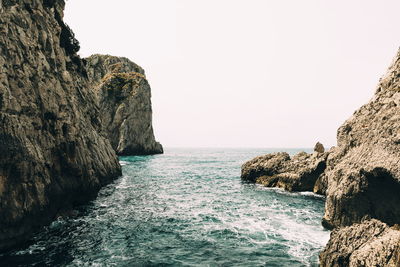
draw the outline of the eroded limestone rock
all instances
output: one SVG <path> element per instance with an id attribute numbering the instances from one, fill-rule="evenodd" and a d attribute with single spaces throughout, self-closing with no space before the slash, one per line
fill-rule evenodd
<path id="1" fill-rule="evenodd" d="M 0 249 L 5 249 L 27 239 L 34 230 L 54 219 L 59 212 L 93 198 L 101 187 L 121 174 L 121 170 L 116 155 L 108 140 L 99 134 L 101 128 L 95 94 L 89 89 L 87 75 L 81 59 L 76 55 L 79 45 L 72 33 L 62 20 L 64 4 L 63 0 L 9 0 L 0 2 L 0 194 Z"/>
<path id="2" fill-rule="evenodd" d="M 330 228 L 349 225 L 361 221 L 364 216 L 378 219 L 391 225 L 400 223 L 400 50 L 387 73 L 380 81 L 378 88 L 372 100 L 355 112 L 353 116 L 344 123 L 338 130 L 338 145 L 330 155 L 328 160 L 327 169 L 325 175 L 328 182 L 327 199 L 324 219 L 324 225 Z"/>
<path id="3" fill-rule="evenodd" d="M 334 229 L 327 247 L 320 256 L 321 266 L 400 266 L 400 232 L 398 231 L 400 222 L 400 50 L 387 73 L 380 81 L 378 88 L 372 100 L 355 112 L 353 116 L 338 129 L 338 145 L 329 151 L 329 155 L 323 152 L 323 147 L 317 144 L 313 155 L 301 154 L 291 159 L 287 153 L 270 154 L 256 158 L 244 164 L 242 168 L 242 178 L 270 186 L 279 186 L 291 191 L 304 190 L 309 191 L 314 180 L 314 192 L 327 195 L 323 225 L 330 229 Z M 310 173 L 314 179 L 308 179 Z M 306 183 L 300 183 L 305 178 Z"/>
<path id="4" fill-rule="evenodd" d="M 163 149 L 160 143 L 156 142 L 153 131 L 152 120 L 151 89 L 146 77 L 143 69 L 139 66 L 126 58 L 115 57 L 106 55 L 93 55 L 87 59 L 88 74 L 91 79 L 98 98 L 103 129 L 108 137 L 113 147 L 118 155 L 133 155 L 154 154 L 163 153 Z"/>
<path id="5" fill-rule="evenodd" d="M 400 50 L 387 73 L 380 81 L 378 88 L 372 100 L 355 112 L 353 116 L 338 129 L 338 145 L 330 154 L 324 176 L 325 181 L 328 186 L 327 199 L 323 224 L 328 228 L 335 228 L 327 246 L 320 256 L 321 266 L 400 266 L 400 233 L 398 225 L 400 220 L 400 59 Z M 376 218 L 364 222 L 364 218 Z"/>
<path id="6" fill-rule="evenodd" d="M 268 187 L 279 187 L 289 191 L 313 191 L 316 182 L 324 171 L 326 166 L 326 160 L 329 153 L 316 153 L 310 154 L 303 152 L 296 155 L 291 158 L 288 153 L 280 152 L 257 157 L 243 164 L 242 169 L 241 178 L 249 181 L 258 183 Z"/>
<path id="7" fill-rule="evenodd" d="M 325 152 L 325 148 L 324 148 L 323 144 L 322 144 L 319 142 L 318 141 L 314 147 L 314 151 L 318 153 L 323 153 Z"/>
<path id="8" fill-rule="evenodd" d="M 320 255 L 320 261 L 321 267 L 373 267 L 377 266 L 396 267 L 400 266 L 400 231 L 394 227 L 390 227 L 386 224 L 374 219 L 347 227 L 337 228 L 331 233 L 331 237 L 327 245 L 324 250 Z"/>

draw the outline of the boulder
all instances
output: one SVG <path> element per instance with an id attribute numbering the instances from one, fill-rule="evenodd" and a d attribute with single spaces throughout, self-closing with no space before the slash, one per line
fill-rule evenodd
<path id="1" fill-rule="evenodd" d="M 371 219 L 348 227 L 336 228 L 331 234 L 330 240 L 324 250 L 320 255 L 320 267 L 371 267 L 379 266 L 396 267 L 400 266 L 400 232 L 398 227 L 390 227 L 386 224 L 374 219 Z"/>
<path id="2" fill-rule="evenodd" d="M 314 147 L 314 152 L 320 153 L 324 153 L 325 152 L 325 148 L 324 148 L 323 144 L 322 144 L 319 142 L 318 141 Z"/>

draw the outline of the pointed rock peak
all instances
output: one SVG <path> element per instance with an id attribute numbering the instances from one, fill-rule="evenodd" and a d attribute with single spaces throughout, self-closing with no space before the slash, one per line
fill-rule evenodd
<path id="1" fill-rule="evenodd" d="M 314 147 L 314 152 L 320 153 L 324 153 L 325 152 L 325 148 L 324 148 L 323 144 L 322 144 L 319 142 L 318 141 Z"/>

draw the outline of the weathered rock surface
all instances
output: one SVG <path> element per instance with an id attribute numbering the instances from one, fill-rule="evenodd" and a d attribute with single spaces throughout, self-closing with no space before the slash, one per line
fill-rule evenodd
<path id="1" fill-rule="evenodd" d="M 268 187 L 279 187 L 289 191 L 313 191 L 316 182 L 324 171 L 326 167 L 326 160 L 329 153 L 320 153 L 316 152 L 312 154 L 302 152 L 296 155 L 291 158 L 288 153 L 280 152 L 257 157 L 245 163 L 242 167 L 241 178 L 249 181 L 258 183 Z"/>
<path id="2" fill-rule="evenodd" d="M 323 153 L 325 152 L 325 148 L 324 148 L 323 144 L 322 144 L 319 142 L 318 141 L 314 147 L 314 151 L 319 153 Z"/>
<path id="3" fill-rule="evenodd" d="M 298 160 L 292 159 L 285 153 L 279 153 L 258 157 L 244 164 L 242 168 L 242 178 L 262 183 L 268 186 L 277 186 L 293 191 L 293 183 L 303 179 L 303 173 L 308 173 L 313 170 L 319 176 L 316 180 L 308 179 L 305 186 L 294 186 L 298 190 L 310 190 L 311 181 L 315 181 L 313 191 L 327 196 L 323 225 L 331 229 L 335 228 L 326 249 L 320 254 L 321 266 L 400 266 L 400 233 L 399 229 L 400 219 L 400 49 L 387 73 L 380 81 L 378 88 L 372 100 L 354 113 L 338 130 L 338 146 L 331 149 L 328 154 L 323 154 L 324 148 L 320 144 L 316 144 L 315 149 L 323 159 L 319 162 L 318 157 L 300 155 Z M 326 168 L 315 168 L 316 162 L 326 165 Z"/>
<path id="4" fill-rule="evenodd" d="M 76 53 L 79 46 L 72 33 L 62 20 L 64 4 L 64 0 L 2 0 L 0 4 L 0 192 L 0 249 L 5 249 L 27 238 L 38 227 L 50 222 L 62 210 L 84 202 L 95 196 L 100 187 L 120 175 L 121 171 L 116 155 L 108 140 L 100 134 L 101 128 L 95 94 L 90 90 L 84 65 Z"/>
<path id="5" fill-rule="evenodd" d="M 398 228 L 391 228 L 386 224 L 374 219 L 347 227 L 337 228 L 331 233 L 331 237 L 325 249 L 320 255 L 320 261 L 321 267 L 362 267 L 382 266 L 395 267 L 400 266 L 400 232 Z"/>
<path id="6" fill-rule="evenodd" d="M 103 128 L 111 143 L 118 155 L 132 155 L 155 154 L 163 153 L 163 149 L 160 143 L 155 141 L 152 122 L 151 89 L 146 77 L 143 69 L 139 66 L 126 58 L 122 58 L 105 55 L 94 55 L 86 59 L 87 63 L 88 74 L 93 84 L 99 103 L 101 119 L 103 124 Z"/>
<path id="7" fill-rule="evenodd" d="M 325 173 L 328 184 L 326 207 L 323 222 L 329 228 L 350 225 L 361 221 L 365 216 L 378 219 L 390 225 L 400 224 L 400 50 L 387 73 L 380 81 L 378 88 L 372 100 L 355 112 L 353 116 L 344 123 L 338 130 L 338 145 L 329 156 L 327 169 Z"/>

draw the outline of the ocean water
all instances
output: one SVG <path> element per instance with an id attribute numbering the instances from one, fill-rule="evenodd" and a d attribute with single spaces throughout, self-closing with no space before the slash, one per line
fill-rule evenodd
<path id="1" fill-rule="evenodd" d="M 318 266 L 318 254 L 329 239 L 329 232 L 323 229 L 320 222 L 323 214 L 324 198 L 310 193 L 290 193 L 277 189 L 266 188 L 256 185 L 242 182 L 240 178 L 240 165 L 257 155 L 274 152 L 270 149 L 166 149 L 165 155 L 125 157 L 120 158 L 123 169 L 123 176 L 108 186 L 102 189 L 97 199 L 87 205 L 77 208 L 78 217 L 56 221 L 35 235 L 33 239 L 24 247 L 0 256 L 0 266 L 292 266 Z M 300 150 L 284 149 L 293 155 Z"/>

